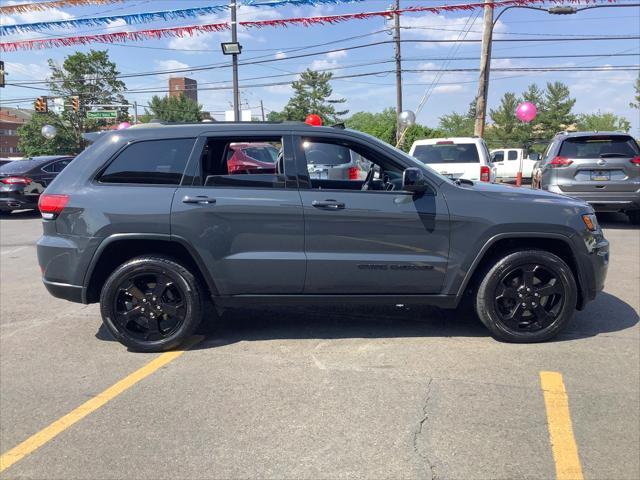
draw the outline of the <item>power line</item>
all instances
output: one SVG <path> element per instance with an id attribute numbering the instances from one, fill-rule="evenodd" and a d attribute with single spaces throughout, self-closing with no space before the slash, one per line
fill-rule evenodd
<path id="1" fill-rule="evenodd" d="M 380 41 L 340 48 L 302 54 L 280 58 L 272 58 L 252 60 L 240 62 L 238 66 L 256 65 L 328 54 L 340 51 L 347 51 L 394 43 L 392 39 Z M 144 72 L 123 74 L 116 76 L 118 79 L 162 75 L 178 73 L 185 73 L 231 67 L 231 62 L 216 64 L 211 64 L 174 69 L 160 70 Z M 535 38 L 497 39 L 493 42 L 525 42 L 556 41 L 561 40 L 562 42 L 577 41 L 599 41 L 622 40 L 635 40 L 640 39 L 640 36 L 634 35 L 617 35 L 615 36 L 598 36 L 574 38 Z M 481 40 L 472 39 L 454 40 L 442 39 L 444 40 L 427 40 L 405 39 L 400 42 L 407 43 L 477 43 Z M 42 81 L 18 81 L 12 82 L 16 85 L 33 85 L 44 84 L 59 83 L 62 81 L 54 81 L 44 80 Z"/>

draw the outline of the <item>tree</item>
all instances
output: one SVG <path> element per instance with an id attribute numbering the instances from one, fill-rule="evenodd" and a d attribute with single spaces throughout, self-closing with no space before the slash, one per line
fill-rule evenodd
<path id="1" fill-rule="evenodd" d="M 333 75 L 331 72 L 318 72 L 308 69 L 300 75 L 300 79 L 292 82 L 292 86 L 294 93 L 284 108 L 282 112 L 271 112 L 269 115 L 269 121 L 281 121 L 285 120 L 296 121 L 304 121 L 308 114 L 313 113 L 320 116 L 324 124 L 341 123 L 340 117 L 348 113 L 348 110 L 337 111 L 335 106 L 346 102 L 345 98 L 335 99 L 331 99 L 333 92 L 332 88 L 329 82 Z"/>
<path id="2" fill-rule="evenodd" d="M 630 102 L 629 105 L 632 108 L 640 109 L 640 74 L 639 74 L 634 86 L 635 93 L 634 97 L 635 101 Z"/>
<path id="3" fill-rule="evenodd" d="M 62 97 L 66 105 L 71 104 L 72 97 L 79 96 L 81 108 L 78 113 L 67 107 L 62 114 L 62 118 L 71 128 L 75 136 L 78 151 L 84 147 L 84 141 L 81 136 L 83 132 L 110 124 L 105 120 L 87 120 L 85 113 L 86 106 L 98 104 L 128 104 L 122 94 L 126 89 L 125 84 L 118 79 L 119 72 L 115 63 L 110 61 L 107 50 L 97 51 L 92 49 L 87 53 L 77 52 L 66 57 L 63 63 L 59 65 L 51 59 L 47 60 L 51 71 L 51 75 L 48 80 L 49 88 L 53 96 Z M 120 108 L 117 121 L 124 121 L 128 119 L 128 112 L 127 108 Z"/>
<path id="4" fill-rule="evenodd" d="M 443 136 L 456 137 L 472 136 L 474 134 L 476 114 L 476 102 L 474 101 L 469 104 L 467 112 L 464 115 L 456 112 L 440 117 L 439 120 L 438 130 L 442 132 Z"/>
<path id="5" fill-rule="evenodd" d="M 592 114 L 582 114 L 578 116 L 577 125 L 579 130 L 586 131 L 612 131 L 621 130 L 627 132 L 630 130 L 631 126 L 630 122 L 625 118 L 608 112 L 603 113 L 599 112 Z"/>
<path id="6" fill-rule="evenodd" d="M 52 113 L 46 114 L 34 114 L 28 122 L 19 127 L 17 132 L 19 137 L 18 148 L 24 155 L 29 157 L 40 155 L 64 155 L 78 153 L 77 146 L 77 141 L 75 133 L 68 125 L 64 123 L 61 117 Z M 57 130 L 57 135 L 52 139 L 46 139 L 41 133 L 42 127 L 48 124 L 54 126 Z"/>
<path id="7" fill-rule="evenodd" d="M 570 97 L 570 92 L 568 86 L 560 82 L 547 83 L 547 84 L 539 114 L 540 131 L 545 139 L 550 139 L 558 132 L 573 128 L 576 121 L 576 116 L 572 113 L 572 109 L 575 104 L 576 100 Z"/>
<path id="8" fill-rule="evenodd" d="M 147 110 L 143 121 L 148 121 L 153 118 L 169 122 L 198 122 L 203 119 L 202 106 L 196 102 L 182 94 L 178 96 L 164 96 L 166 97 L 153 96 L 149 104 L 149 110 Z"/>
<path id="9" fill-rule="evenodd" d="M 517 107 L 521 101 L 514 93 L 508 92 L 503 95 L 500 105 L 497 109 L 490 109 L 489 115 L 493 123 L 489 125 L 486 131 L 486 141 L 493 147 L 522 147 L 524 142 L 528 139 L 530 131 L 526 124 L 519 121 L 515 115 Z"/>

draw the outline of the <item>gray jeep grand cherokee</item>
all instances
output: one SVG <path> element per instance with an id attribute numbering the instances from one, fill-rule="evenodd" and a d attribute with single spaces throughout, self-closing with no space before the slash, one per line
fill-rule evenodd
<path id="1" fill-rule="evenodd" d="M 203 309 L 210 299 L 217 311 L 235 306 L 303 303 L 428 304 L 455 309 L 465 297 L 472 299 L 478 316 L 495 338 L 515 342 L 535 342 L 550 339 L 603 288 L 610 248 L 598 225 L 592 208 L 582 201 L 547 192 L 463 180 L 451 181 L 400 151 L 372 137 L 353 131 L 294 123 L 231 123 L 227 124 L 159 125 L 106 133 L 80 155 L 50 185 L 40 199 L 44 233 L 38 243 L 38 256 L 46 288 L 55 296 L 82 303 L 100 302 L 104 324 L 122 344 L 139 351 L 160 351 L 174 348 L 192 334 L 202 319 L 214 316 Z M 310 176 L 306 152 L 326 144 L 348 148 L 371 164 L 365 179 L 323 179 Z M 274 169 L 228 171 L 230 144 L 271 143 L 280 153 Z"/>

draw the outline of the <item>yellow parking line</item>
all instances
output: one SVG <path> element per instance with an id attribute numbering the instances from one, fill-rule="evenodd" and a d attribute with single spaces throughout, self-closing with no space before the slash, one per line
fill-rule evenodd
<path id="1" fill-rule="evenodd" d="M 544 395 L 549 433 L 556 470 L 556 479 L 561 480 L 583 480 L 583 475 L 578 453 L 576 442 L 574 437 L 567 396 L 561 373 L 556 372 L 540 372 L 541 385 Z"/>
<path id="2" fill-rule="evenodd" d="M 30 437 L 12 449 L 4 453 L 0 458 L 0 472 L 1 472 L 53 439 L 59 434 L 80 420 L 101 407 L 137 383 L 180 356 L 187 350 L 201 341 L 205 337 L 199 336 L 194 336 L 186 342 L 180 350 L 163 353 L 142 367 L 121 380 L 59 419 Z"/>

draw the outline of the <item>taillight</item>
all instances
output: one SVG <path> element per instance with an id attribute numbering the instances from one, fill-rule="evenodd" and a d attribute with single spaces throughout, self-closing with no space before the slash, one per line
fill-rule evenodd
<path id="1" fill-rule="evenodd" d="M 350 167 L 348 170 L 348 179 L 351 180 L 358 180 L 359 178 L 359 172 L 358 168 L 354 167 Z"/>
<path id="2" fill-rule="evenodd" d="M 33 182 L 32 181 L 32 180 L 26 177 L 16 176 L 14 177 L 7 177 L 0 179 L 0 182 L 4 184 L 14 185 L 18 184 L 19 185 L 28 185 Z"/>
<path id="3" fill-rule="evenodd" d="M 69 195 L 55 194 L 41 194 L 39 198 L 38 206 L 43 218 L 51 220 L 61 213 L 67 204 L 69 199 Z"/>
<path id="4" fill-rule="evenodd" d="M 640 166 L 640 156 L 635 156 L 637 157 L 633 157 L 630 161 L 632 164 Z"/>
<path id="5" fill-rule="evenodd" d="M 557 156 L 550 161 L 549 166 L 552 168 L 561 168 L 566 167 L 572 164 L 574 162 L 567 157 Z"/>
<path id="6" fill-rule="evenodd" d="M 487 166 L 481 166 L 480 169 L 480 181 L 485 182 L 490 182 L 490 168 Z"/>

